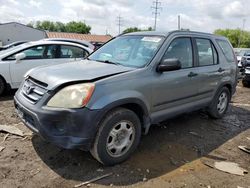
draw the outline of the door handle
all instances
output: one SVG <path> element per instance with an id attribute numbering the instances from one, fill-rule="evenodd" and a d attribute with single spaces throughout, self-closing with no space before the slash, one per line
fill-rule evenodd
<path id="1" fill-rule="evenodd" d="M 190 72 L 188 75 L 188 77 L 193 77 L 198 76 L 198 74 L 193 72 Z"/>
<path id="2" fill-rule="evenodd" d="M 219 73 L 224 72 L 226 70 L 220 67 L 218 70 Z"/>

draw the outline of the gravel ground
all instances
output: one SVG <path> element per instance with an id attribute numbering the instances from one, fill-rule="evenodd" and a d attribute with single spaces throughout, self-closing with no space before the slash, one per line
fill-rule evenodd
<path id="1" fill-rule="evenodd" d="M 250 188 L 250 160 L 250 155 L 238 149 L 238 145 L 246 145 L 250 147 L 250 88 L 243 88 L 240 84 L 230 106 L 228 112 L 224 118 L 220 120 L 214 120 L 209 118 L 203 111 L 199 111 L 183 115 L 167 121 L 158 126 L 152 127 L 149 134 L 143 137 L 140 146 L 130 159 L 122 164 L 111 167 L 104 167 L 92 158 L 89 153 L 77 150 L 65 150 L 57 147 L 43 140 L 37 135 L 29 136 L 30 132 L 20 121 L 14 111 L 13 102 L 14 91 L 6 96 L 0 98 L 0 124 L 15 126 L 24 131 L 28 136 L 24 138 L 8 135 L 5 141 L 6 133 L 0 133 L 0 146 L 5 147 L 0 153 L 0 187 L 6 188 L 19 187 L 23 187 L 27 188 L 32 187 L 73 187 L 77 184 L 108 173 L 112 173 L 112 175 L 103 179 L 90 184 L 91 187 L 105 187 L 110 186 L 117 187 L 197 187 L 231 187 L 235 188 L 239 187 Z M 228 161 L 237 163 L 243 168 L 249 171 L 249 173 L 242 176 L 232 175 L 204 165 L 204 161 L 214 162 L 215 161 Z"/>

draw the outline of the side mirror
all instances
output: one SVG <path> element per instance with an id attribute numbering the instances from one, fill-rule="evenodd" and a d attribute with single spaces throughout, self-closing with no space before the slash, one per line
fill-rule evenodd
<path id="1" fill-rule="evenodd" d="M 15 58 L 17 62 L 18 62 L 26 57 L 25 53 L 19 53 L 15 55 Z"/>
<path id="2" fill-rule="evenodd" d="M 161 72 L 172 71 L 181 69 L 181 63 L 178 59 L 172 58 L 174 59 L 165 59 L 159 64 L 157 68 L 157 72 Z"/>

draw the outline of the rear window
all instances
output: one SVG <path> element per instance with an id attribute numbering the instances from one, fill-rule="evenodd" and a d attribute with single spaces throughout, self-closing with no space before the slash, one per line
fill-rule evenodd
<path id="1" fill-rule="evenodd" d="M 234 62 L 235 58 L 234 60 L 234 54 L 233 50 L 231 46 L 227 41 L 223 40 L 217 40 L 217 42 L 221 48 L 227 60 L 231 62 Z"/>

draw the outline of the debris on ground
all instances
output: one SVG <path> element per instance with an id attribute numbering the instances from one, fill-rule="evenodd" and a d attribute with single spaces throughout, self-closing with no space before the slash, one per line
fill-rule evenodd
<path id="1" fill-rule="evenodd" d="M 172 165 L 173 164 L 175 166 L 179 165 L 178 164 L 177 160 L 176 162 L 172 157 L 169 158 Z"/>
<path id="2" fill-rule="evenodd" d="M 207 166 L 211 168 L 212 168 L 225 172 L 236 175 L 245 176 L 243 175 L 248 173 L 248 171 L 247 170 L 240 167 L 239 166 L 237 163 L 223 161 L 217 162 L 219 161 L 209 160 L 202 160 L 202 163 Z"/>
<path id="3" fill-rule="evenodd" d="M 4 150 L 6 148 L 1 146 L 0 147 L 0 152 Z"/>
<path id="4" fill-rule="evenodd" d="M 215 168 L 221 171 L 236 175 L 245 176 L 243 175 L 248 173 L 248 171 L 240 167 L 239 166 L 237 163 L 229 162 L 221 161 L 223 162 L 215 162 L 214 164 L 214 168 Z"/>
<path id="5" fill-rule="evenodd" d="M 9 135 L 9 133 L 5 135 L 2 142 L 3 144 L 5 142 Z"/>
<path id="6" fill-rule="evenodd" d="M 24 135 L 24 133 L 19 129 L 13 126 L 5 125 L 0 125 L 0 132 L 4 132 L 19 136 L 23 137 Z"/>
<path id="7" fill-rule="evenodd" d="M 239 106 L 250 107 L 250 104 L 236 103 L 232 103 L 232 105 L 237 106 Z"/>
<path id="8" fill-rule="evenodd" d="M 250 148 L 249 148 L 245 146 L 238 146 L 239 149 L 249 154 L 250 154 Z"/>
<path id="9" fill-rule="evenodd" d="M 191 132 L 193 131 L 189 132 L 190 134 L 197 137 L 202 138 L 202 136 L 195 132 Z"/>
<path id="10" fill-rule="evenodd" d="M 84 182 L 74 186 L 74 188 L 77 188 L 82 186 L 87 185 L 94 182 L 107 177 L 111 176 L 113 173 L 110 173 L 103 175 L 92 179 L 88 181 Z"/>

